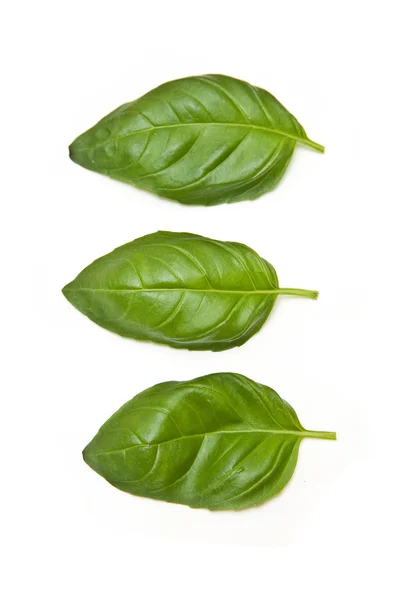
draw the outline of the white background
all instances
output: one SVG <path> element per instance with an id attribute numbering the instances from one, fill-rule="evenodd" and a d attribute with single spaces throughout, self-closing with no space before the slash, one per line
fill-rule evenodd
<path id="1" fill-rule="evenodd" d="M 12 1 L 2 12 L 1 175 L 2 314 L 1 342 L 4 347 L 1 404 L 1 451 L 3 575 L 0 582 L 5 600 L 24 599 L 213 598 L 366 598 L 396 598 L 398 593 L 399 363 L 399 56 L 397 2 L 362 0 L 253 2 L 129 1 Z M 256 510 L 215 513 L 133 497 L 114 489 L 82 462 L 81 451 L 107 417 L 139 391 L 164 380 L 186 379 L 217 371 L 236 371 L 273 387 L 293 405 L 306 428 L 337 430 L 339 441 L 304 440 L 294 478 L 280 496 Z M 161 199 L 80 168 L 68 159 L 68 143 L 107 113 L 172 78 L 205 73 L 225 73 L 268 89 L 301 121 L 311 138 L 327 146 L 324 156 L 299 146 L 279 189 L 255 201 L 214 207 L 187 207 Z M 94 325 L 65 301 L 60 291 L 88 263 L 123 243 L 158 229 L 194 232 L 219 239 L 246 242 L 276 267 L 282 286 L 320 289 L 320 300 L 280 298 L 268 323 L 244 347 L 221 353 L 192 353 L 120 338 Z"/>

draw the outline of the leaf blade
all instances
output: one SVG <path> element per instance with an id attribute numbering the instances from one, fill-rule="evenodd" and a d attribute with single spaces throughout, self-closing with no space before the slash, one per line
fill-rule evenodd
<path id="1" fill-rule="evenodd" d="M 297 120 L 268 92 L 242 81 L 222 75 L 198 76 L 165 83 L 135 101 L 122 106 L 111 113 L 73 142 L 70 147 L 70 159 L 84 167 L 137 186 L 161 196 L 187 204 L 217 204 L 255 198 L 275 187 L 283 175 L 298 141 L 322 152 L 323 147 L 310 140 Z"/>
<path id="2" fill-rule="evenodd" d="M 115 487 L 136 495 L 213 510 L 247 508 L 261 503 L 280 492 L 292 476 L 296 464 L 299 445 L 303 437 L 327 437 L 326 432 L 309 432 L 302 427 L 290 406 L 290 421 L 281 420 L 288 416 L 288 405 L 270 388 L 256 383 L 241 375 L 229 373 L 219 373 L 184 382 L 167 382 L 146 390 L 127 403 L 105 423 L 84 451 L 84 460 Z M 201 415 L 199 419 L 193 419 L 193 414 Z M 131 446 L 125 447 L 129 437 Z M 333 440 L 336 434 L 329 434 Z"/>
<path id="3" fill-rule="evenodd" d="M 100 326 L 125 337 L 165 344 L 178 348 L 220 351 L 243 344 L 262 327 L 273 307 L 277 296 L 281 293 L 316 297 L 315 292 L 300 290 L 280 289 L 275 269 L 250 248 L 242 244 L 218 241 L 189 233 L 158 232 L 133 241 L 94 261 L 63 289 L 64 296 L 79 310 Z"/>

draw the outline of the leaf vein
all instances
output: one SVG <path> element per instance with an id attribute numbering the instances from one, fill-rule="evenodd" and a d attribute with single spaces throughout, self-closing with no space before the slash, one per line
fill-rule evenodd
<path id="1" fill-rule="evenodd" d="M 177 159 L 167 166 L 157 171 L 136 177 L 131 177 L 132 181 L 136 181 L 150 177 L 158 175 L 167 171 L 171 168 L 175 166 L 183 160 L 192 150 L 198 142 L 204 133 L 204 129 L 198 135 L 194 141 L 190 146 L 184 153 L 184 154 L 178 157 Z"/>
<path id="2" fill-rule="evenodd" d="M 258 443 L 246 453 L 244 457 L 241 458 L 239 462 L 235 463 L 233 467 L 222 477 L 202 491 L 198 496 L 202 496 L 212 490 L 216 488 L 221 483 L 224 481 L 239 467 L 266 442 L 269 441 L 264 439 Z M 231 448 L 235 445 L 234 443 Z"/>
<path id="3" fill-rule="evenodd" d="M 150 246 L 153 247 L 155 246 L 160 247 L 164 247 L 173 249 L 187 257 L 195 266 L 201 273 L 205 278 L 211 289 L 212 289 L 212 285 L 205 270 L 199 262 L 188 252 L 179 247 L 172 244 L 163 244 L 157 243 Z"/>
<path id="4" fill-rule="evenodd" d="M 215 81 L 206 76 L 198 77 L 198 79 L 206 83 L 212 87 L 221 91 L 225 97 L 229 99 L 231 103 L 242 115 L 248 123 L 252 123 L 238 102 L 225 88 Z"/>
<path id="5" fill-rule="evenodd" d="M 163 321 L 153 328 L 153 331 L 158 330 L 162 327 L 163 327 L 173 320 L 178 313 L 183 302 L 185 297 L 185 293 L 184 291 L 181 295 L 181 296 L 171 312 Z"/>
<path id="6" fill-rule="evenodd" d="M 271 468 L 267 473 L 261 475 L 255 483 L 245 490 L 233 496 L 226 498 L 215 503 L 213 503 L 213 506 L 217 506 L 217 505 L 225 502 L 229 502 L 242 496 L 248 493 L 252 490 L 259 485 L 272 474 L 279 463 L 282 455 L 285 448 L 290 442 L 287 441 L 283 443 Z"/>

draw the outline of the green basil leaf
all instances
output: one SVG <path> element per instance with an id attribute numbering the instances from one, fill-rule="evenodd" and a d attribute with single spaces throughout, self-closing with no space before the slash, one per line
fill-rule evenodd
<path id="1" fill-rule="evenodd" d="M 178 348 L 219 351 L 241 345 L 259 330 L 268 317 L 278 294 L 296 295 L 317 298 L 319 292 L 297 289 L 280 288 L 274 268 L 251 249 L 243 244 L 218 241 L 188 233 L 157 232 L 135 240 L 94 261 L 63 289 L 64 296 L 80 311 L 98 324 L 122 336 L 165 344 Z"/>
<path id="2" fill-rule="evenodd" d="M 210 205 L 256 198 L 276 187 L 289 163 L 297 142 L 323 152 L 323 146 L 311 141 L 298 121 L 267 91 L 233 78 L 221 75 L 208 75 L 186 78 L 166 83 L 151 91 L 139 99 L 121 106 L 75 140 L 70 147 L 70 159 L 86 168 L 134 185 L 164 197 L 186 204 L 203 204 Z"/>
<path id="3" fill-rule="evenodd" d="M 336 439 L 336 433 L 304 430 L 294 410 L 271 388 L 257 383 L 241 375 L 229 373 L 218 373 L 183 382 L 165 382 L 150 388 L 130 400 L 105 423 L 83 452 L 85 462 L 114 486 L 132 494 L 212 510 L 248 508 L 259 504 L 280 492 L 289 481 L 295 469 L 300 441 L 306 437 Z"/>

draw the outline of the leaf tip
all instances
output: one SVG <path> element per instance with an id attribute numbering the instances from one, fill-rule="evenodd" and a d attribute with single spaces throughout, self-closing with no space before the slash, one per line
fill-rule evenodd
<path id="1" fill-rule="evenodd" d="M 63 295 L 67 300 L 69 299 L 68 296 L 69 293 L 68 284 L 64 286 L 61 290 L 61 292 Z"/>
<path id="2" fill-rule="evenodd" d="M 86 153 L 84 151 L 83 144 L 79 137 L 78 137 L 69 145 L 68 149 L 69 157 L 73 162 L 82 166 L 85 166 L 84 162 Z"/>
<path id="3" fill-rule="evenodd" d="M 88 446 L 86 446 L 82 451 L 82 457 L 85 463 L 88 464 Z"/>
<path id="4" fill-rule="evenodd" d="M 69 157 L 73 162 L 76 162 L 75 154 L 75 150 L 74 143 L 73 141 L 68 147 L 68 151 Z"/>
<path id="5" fill-rule="evenodd" d="M 91 443 L 93 442 L 90 442 L 82 451 L 82 457 L 85 463 L 91 468 L 96 471 L 96 463 L 94 460 L 95 456 L 94 458 L 93 452 L 91 448 Z"/>

